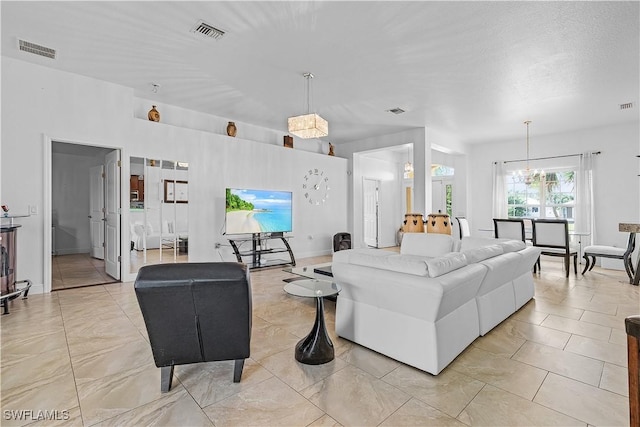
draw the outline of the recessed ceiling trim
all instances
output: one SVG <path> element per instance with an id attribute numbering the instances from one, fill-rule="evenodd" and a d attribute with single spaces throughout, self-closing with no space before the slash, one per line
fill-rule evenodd
<path id="1" fill-rule="evenodd" d="M 388 110 L 386 111 L 398 115 L 406 112 L 404 111 L 406 110 L 401 109 L 403 108 L 396 107 Z"/>
<path id="2" fill-rule="evenodd" d="M 213 26 L 201 20 L 196 23 L 196 24 L 191 30 L 193 32 L 201 35 L 205 37 L 210 38 L 217 40 L 224 36 L 226 32 Z"/>
<path id="3" fill-rule="evenodd" d="M 30 42 L 20 39 L 19 40 L 19 50 L 30 53 L 45 57 L 52 59 L 55 59 L 56 55 L 56 50 L 51 48 L 50 48 Z"/>

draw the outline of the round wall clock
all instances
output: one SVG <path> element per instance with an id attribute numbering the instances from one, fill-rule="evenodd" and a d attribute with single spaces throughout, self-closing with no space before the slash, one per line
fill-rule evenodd
<path id="1" fill-rule="evenodd" d="M 329 183 L 329 179 L 324 172 L 316 168 L 314 169 L 309 169 L 307 173 L 304 177 L 304 181 L 301 188 L 304 190 L 304 197 L 311 205 L 319 205 L 324 203 L 328 197 L 328 191 L 330 190 Z"/>

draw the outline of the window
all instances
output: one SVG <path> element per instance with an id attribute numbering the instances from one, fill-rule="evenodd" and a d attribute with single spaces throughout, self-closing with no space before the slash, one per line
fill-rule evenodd
<path id="1" fill-rule="evenodd" d="M 443 165 L 437 164 L 432 164 L 431 169 L 431 176 L 433 177 L 444 176 L 453 176 L 455 173 L 454 168 Z"/>
<path id="2" fill-rule="evenodd" d="M 506 176 L 506 184 L 508 200 L 508 216 L 520 218 L 557 218 L 568 219 L 571 224 L 574 220 L 575 202 L 576 193 L 575 182 L 575 170 L 563 169 L 548 172 L 544 175 L 536 174 L 534 180 L 530 185 L 526 185 L 521 176 L 515 172 Z"/>

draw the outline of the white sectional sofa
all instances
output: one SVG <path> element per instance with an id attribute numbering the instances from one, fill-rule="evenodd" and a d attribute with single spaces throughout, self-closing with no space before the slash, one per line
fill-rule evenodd
<path id="1" fill-rule="evenodd" d="M 334 253 L 332 267 L 334 281 L 343 286 L 336 305 L 336 333 L 340 336 L 410 365 L 434 374 L 438 373 L 479 336 L 485 334 L 533 297 L 534 290 L 531 270 L 540 253 L 539 248 L 527 247 L 521 241 L 466 237 L 460 241 L 454 241 L 449 235 L 421 233 L 405 233 L 399 253 L 377 249 L 353 249 Z"/>

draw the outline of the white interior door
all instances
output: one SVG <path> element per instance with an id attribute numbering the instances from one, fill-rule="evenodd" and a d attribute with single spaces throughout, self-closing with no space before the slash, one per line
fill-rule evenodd
<path id="1" fill-rule="evenodd" d="M 432 212 L 429 213 L 437 213 L 439 212 L 446 213 L 445 191 L 445 187 L 444 183 L 442 179 L 432 179 Z"/>
<path id="2" fill-rule="evenodd" d="M 364 224 L 364 241 L 367 246 L 378 247 L 378 197 L 379 181 L 365 178 L 363 182 L 363 187 L 364 201 L 363 206 L 364 216 L 363 220 Z"/>
<path id="3" fill-rule="evenodd" d="M 450 177 L 432 179 L 432 213 L 446 213 L 452 215 L 454 211 L 453 206 L 453 179 Z M 450 213 L 447 207 L 447 192 L 450 191 L 449 203 L 451 203 Z"/>
<path id="4" fill-rule="evenodd" d="M 90 222 L 91 256 L 98 259 L 104 259 L 105 224 L 104 201 L 104 182 L 103 177 L 104 165 L 100 165 L 90 168 L 90 212 L 89 216 Z"/>
<path id="5" fill-rule="evenodd" d="M 115 150 L 105 156 L 105 211 L 106 216 L 105 245 L 105 270 L 107 274 L 119 281 L 121 272 L 120 251 L 121 242 L 120 231 L 121 227 L 120 190 L 121 175 L 120 174 L 120 154 L 119 150 Z"/>

